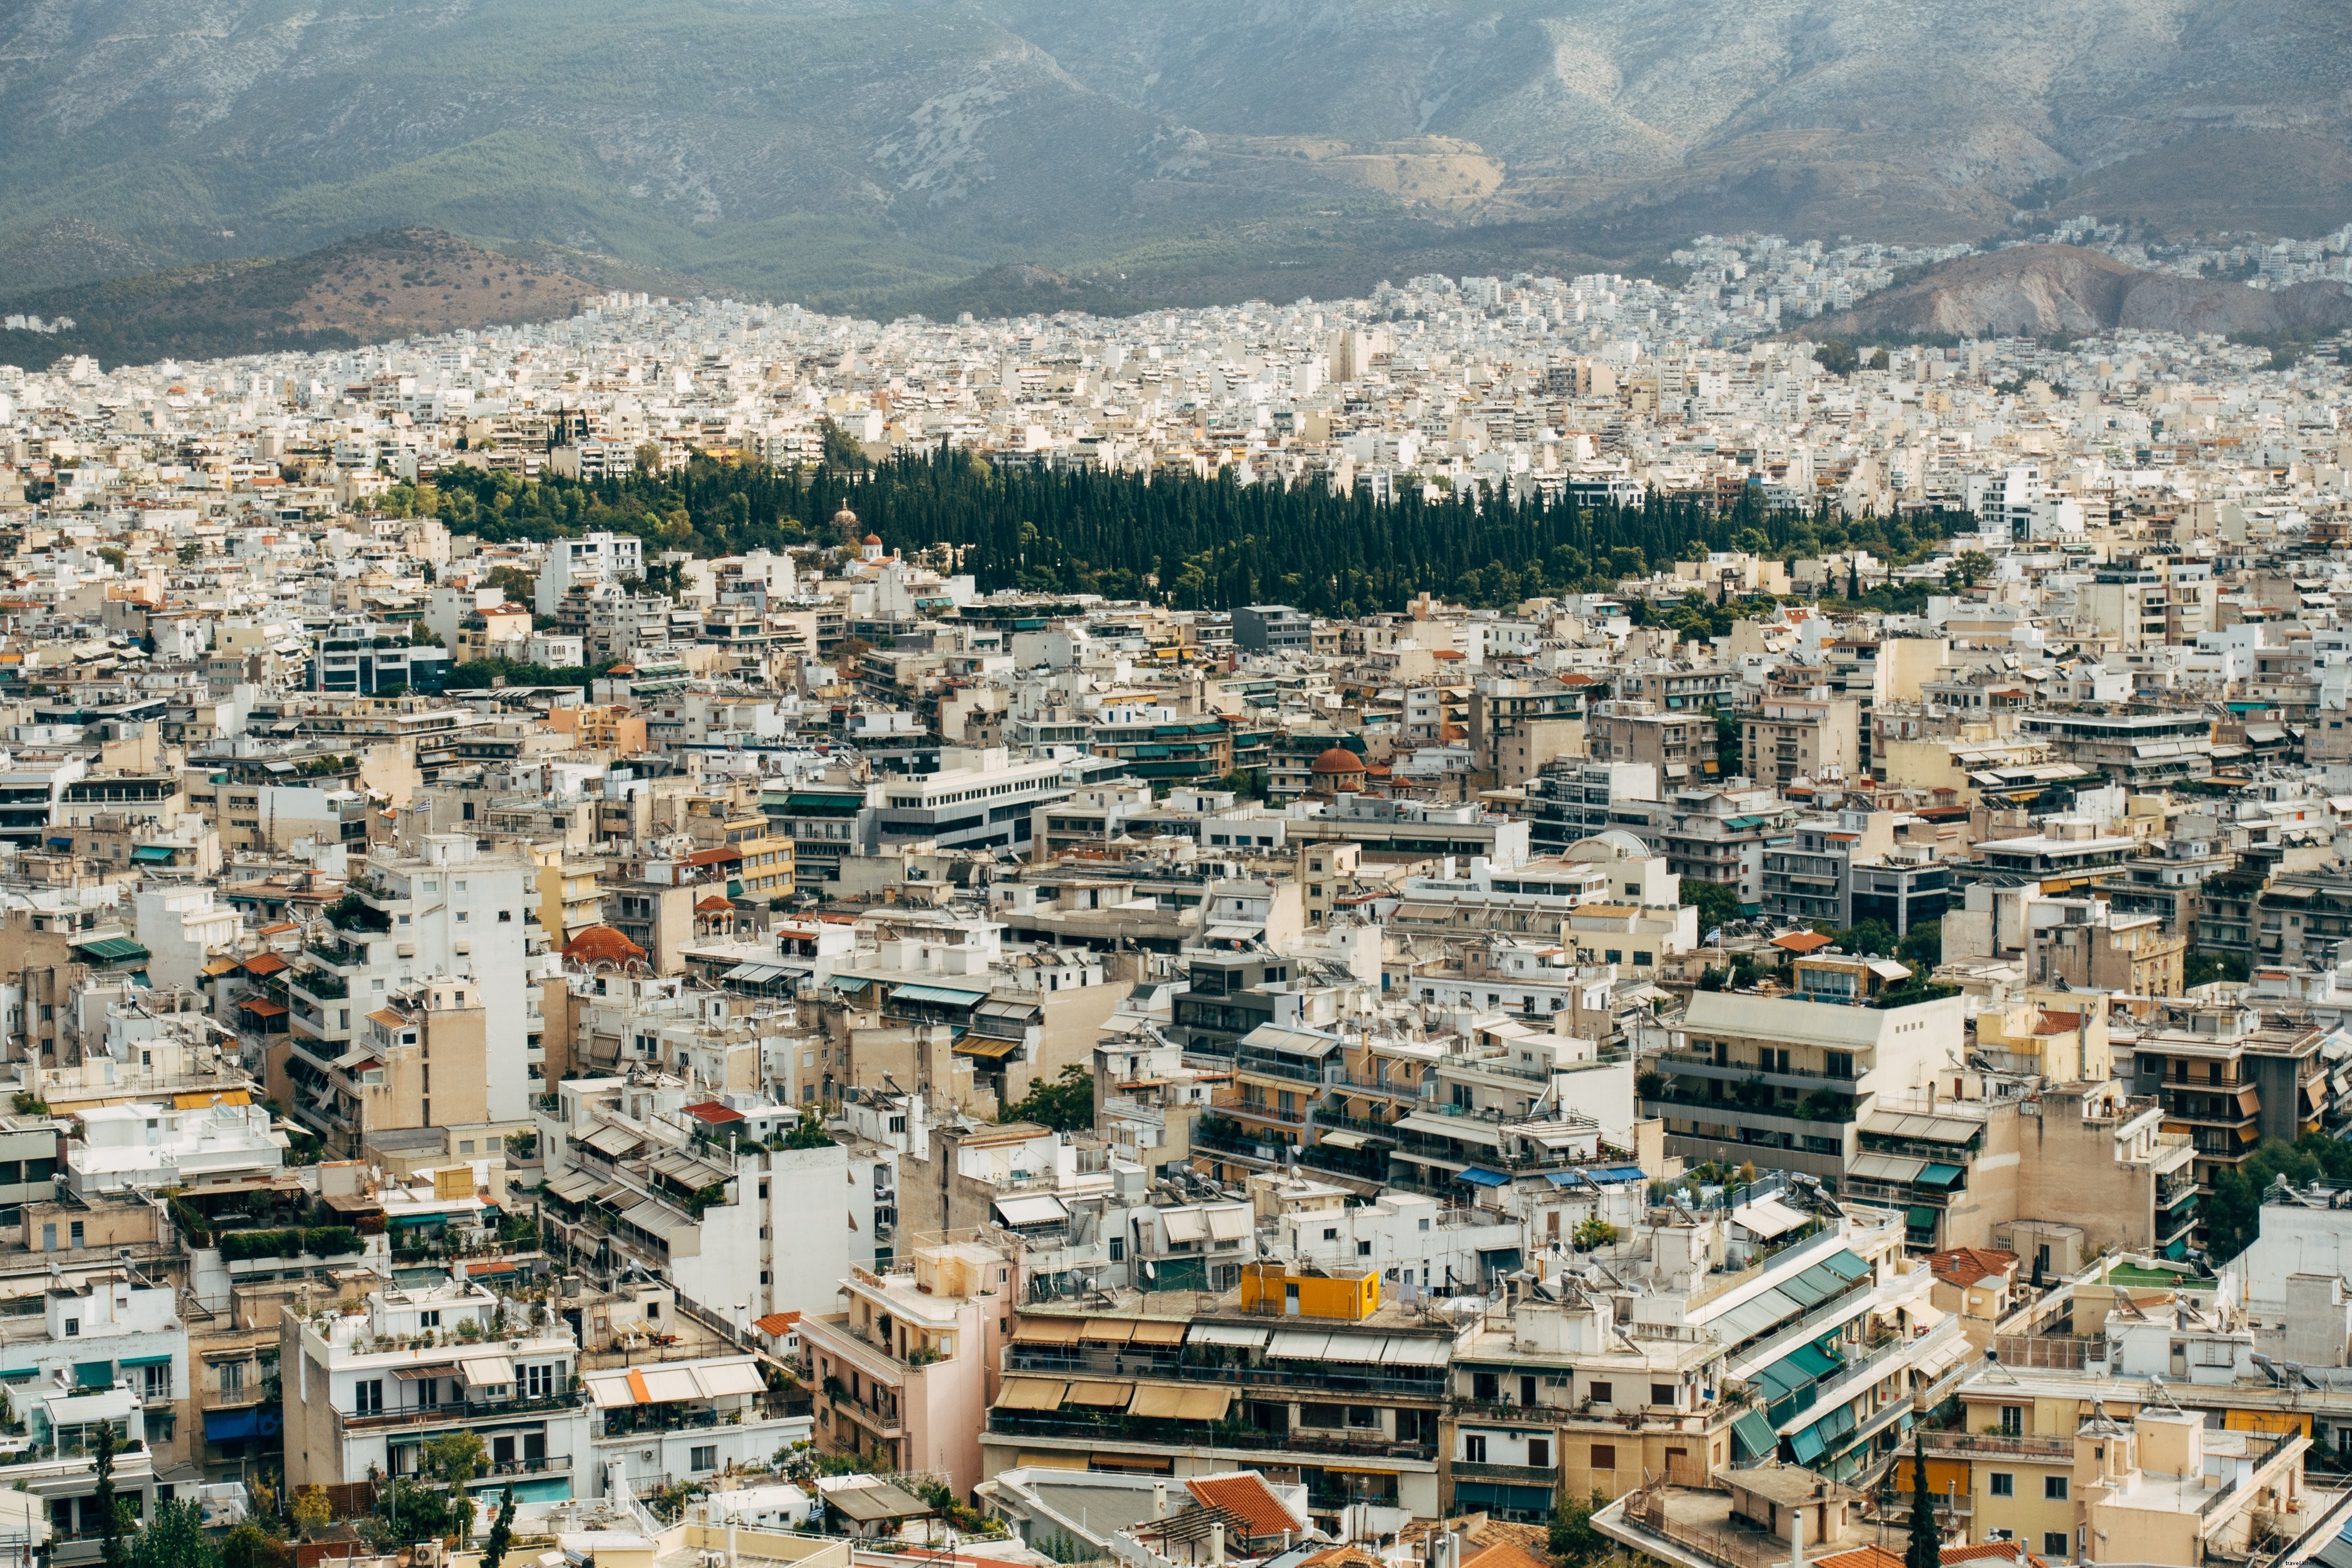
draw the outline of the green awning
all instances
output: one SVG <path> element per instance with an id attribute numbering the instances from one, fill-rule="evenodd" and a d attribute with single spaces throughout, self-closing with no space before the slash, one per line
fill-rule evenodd
<path id="1" fill-rule="evenodd" d="M 81 1389 L 104 1389 L 113 1386 L 114 1364 L 110 1360 L 74 1364 L 75 1384 Z"/>
<path id="2" fill-rule="evenodd" d="M 1928 1163 L 1915 1180 L 1915 1186 L 1932 1191 L 1948 1191 L 1962 1178 L 1964 1171 L 1961 1166 L 1945 1163 Z"/>
<path id="3" fill-rule="evenodd" d="M 140 846 L 133 848 L 131 858 L 136 863 L 170 863 L 174 852 L 170 847 L 159 846 Z"/>
<path id="4" fill-rule="evenodd" d="M 74 951 L 88 959 L 107 963 L 148 959 L 152 956 L 150 950 L 137 942 L 126 938 L 111 937 L 92 940 L 71 944 Z"/>
<path id="5" fill-rule="evenodd" d="M 1811 1380 L 1801 1372 L 1784 1360 L 1764 1369 L 1756 1374 L 1756 1381 L 1765 1391 L 1767 1403 L 1775 1403 L 1802 1387 Z"/>
<path id="6" fill-rule="evenodd" d="M 134 1368 L 153 1365 L 170 1365 L 174 1357 L 169 1353 L 145 1356 L 122 1358 L 116 1363 L 122 1368 Z"/>
<path id="7" fill-rule="evenodd" d="M 2170 1259 L 2179 1260 L 2185 1258 L 2187 1248 L 2186 1237 L 2174 1239 L 2163 1248 L 2163 1256 Z"/>
<path id="8" fill-rule="evenodd" d="M 1906 1212 L 1906 1225 L 1909 1229 L 1932 1231 L 1937 1225 L 1938 1210 L 1930 1205 L 1911 1205 Z"/>
<path id="9" fill-rule="evenodd" d="M 1832 1270 L 1849 1282 L 1859 1280 L 1869 1277 L 1872 1272 L 1870 1266 L 1848 1249 L 1841 1249 L 1828 1257 L 1819 1267 Z"/>
<path id="10" fill-rule="evenodd" d="M 1823 1269 L 1814 1267 L 1781 1282 L 1777 1288 L 1796 1301 L 1802 1308 L 1811 1309 L 1842 1290 L 1845 1283 L 1842 1279 Z"/>
<path id="11" fill-rule="evenodd" d="M 890 993 L 893 1002 L 919 1001 L 954 1005 L 974 1005 L 987 998 L 987 992 L 983 990 L 966 990 L 910 984 L 898 986 Z"/>
<path id="12" fill-rule="evenodd" d="M 1817 1381 L 1836 1372 L 1842 1364 L 1836 1358 L 1827 1353 L 1816 1345 L 1809 1343 L 1799 1347 L 1785 1359 L 1783 1365 L 1793 1365 L 1802 1370 L 1808 1377 Z"/>
<path id="13" fill-rule="evenodd" d="M 1821 1458 L 1825 1447 L 1823 1440 L 1812 1427 L 1807 1427 L 1793 1435 L 1790 1439 L 1793 1457 L 1800 1466 L 1809 1466 Z"/>
<path id="14" fill-rule="evenodd" d="M 1770 1457 L 1777 1451 L 1778 1440 L 1770 1421 L 1761 1412 L 1751 1409 L 1743 1412 L 1733 1421 L 1731 1429 L 1738 1458 L 1747 1462 Z"/>
<path id="15" fill-rule="evenodd" d="M 40 1375 L 40 1371 L 37 1367 L 30 1368 L 10 1369 L 0 1370 L 0 1382 L 14 1383 L 33 1379 Z"/>

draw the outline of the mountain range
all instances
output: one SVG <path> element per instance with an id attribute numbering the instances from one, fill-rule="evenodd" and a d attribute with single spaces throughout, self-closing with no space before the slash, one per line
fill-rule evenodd
<path id="1" fill-rule="evenodd" d="M 2170 233 L 2228 227 L 2308 235 L 2352 218 L 2352 32 L 2322 0 L 21 0 L 0 21 L 0 297 L 187 264 L 298 252 L 388 226 L 430 226 L 497 242 L 591 281 L 640 270 L 836 309 L 950 308 L 971 279 L 990 297 L 1080 295 L 1150 304 L 1350 291 L 1419 270 L 1550 269 L 1650 258 L 1703 230 L 1947 240 L 2002 231 L 2019 207 L 2094 212 Z"/>

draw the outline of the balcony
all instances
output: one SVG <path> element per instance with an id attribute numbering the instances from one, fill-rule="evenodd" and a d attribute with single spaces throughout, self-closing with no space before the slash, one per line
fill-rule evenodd
<path id="1" fill-rule="evenodd" d="M 1136 1418 L 1117 1412 L 1099 1418 L 1053 1412 L 1022 1412 L 991 1409 L 986 1430 L 995 1435 L 1070 1438 L 1108 1447 L 1162 1447 L 1192 1452 L 1223 1450 L 1276 1451 L 1323 1456 L 1391 1459 L 1434 1464 L 1434 1444 L 1398 1441 L 1376 1433 L 1354 1435 L 1341 1429 L 1300 1428 L 1288 1431 L 1272 1431 L 1238 1423 L 1211 1423 Z"/>
<path id="2" fill-rule="evenodd" d="M 1456 1480 L 1479 1480 L 1556 1489 L 1559 1484 L 1560 1473 L 1557 1467 L 1529 1467 L 1456 1459 L 1451 1466 L 1452 1474 Z"/>
<path id="3" fill-rule="evenodd" d="M 458 1403 L 429 1407 L 416 1407 L 370 1414 L 352 1414 L 336 1410 L 333 1417 L 338 1434 L 346 1435 L 437 1426 L 462 1426 L 475 1425 L 484 1421 L 533 1414 L 566 1412 L 582 1407 L 584 1396 L 575 1391 L 550 1396 L 481 1403 Z"/>

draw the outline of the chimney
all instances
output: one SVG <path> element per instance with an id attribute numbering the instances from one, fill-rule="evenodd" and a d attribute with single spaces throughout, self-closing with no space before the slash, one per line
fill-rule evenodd
<path id="1" fill-rule="evenodd" d="M 1804 1514 L 1801 1507 L 1791 1510 L 1791 1551 L 1790 1568 L 1804 1568 L 1803 1541 L 1804 1537 Z"/>
<path id="2" fill-rule="evenodd" d="M 1224 1522 L 1221 1520 L 1212 1523 L 1209 1539 L 1210 1563 L 1213 1568 L 1221 1568 L 1226 1560 L 1226 1542 Z"/>
<path id="3" fill-rule="evenodd" d="M 1165 1480 L 1155 1480 L 1152 1489 L 1152 1516 L 1155 1520 L 1166 1518 L 1168 1510 L 1168 1486 Z"/>

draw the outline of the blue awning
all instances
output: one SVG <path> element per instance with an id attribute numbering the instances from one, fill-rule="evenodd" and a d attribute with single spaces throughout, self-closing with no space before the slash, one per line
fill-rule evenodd
<path id="1" fill-rule="evenodd" d="M 251 1406 L 238 1409 L 216 1409 L 205 1411 L 205 1435 L 207 1441 L 215 1443 L 249 1439 L 259 1436 L 259 1406 Z"/>
<path id="2" fill-rule="evenodd" d="M 1477 1185 L 1490 1187 L 1498 1187 L 1507 1184 L 1510 1178 L 1506 1174 L 1472 1166 L 1455 1173 L 1457 1180 Z"/>

